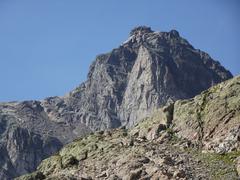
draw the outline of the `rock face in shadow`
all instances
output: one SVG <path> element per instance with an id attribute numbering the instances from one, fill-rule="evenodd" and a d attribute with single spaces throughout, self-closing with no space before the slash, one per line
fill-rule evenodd
<path id="1" fill-rule="evenodd" d="M 28 129 L 23 129 L 19 127 L 10 129 L 6 136 L 6 139 L 2 139 L 0 150 L 1 156 L 1 165 L 4 169 L 1 169 L 1 178 L 8 178 L 16 176 L 20 174 L 31 172 L 35 169 L 38 164 L 45 158 L 51 155 L 57 151 L 61 146 L 62 148 L 62 143 L 58 139 L 49 137 L 42 137 L 27 130 Z"/>
<path id="2" fill-rule="evenodd" d="M 159 109 L 153 113 L 151 117 L 145 119 L 132 128 L 128 129 L 122 127 L 114 130 L 99 131 L 80 139 L 78 139 L 62 148 L 58 153 L 43 161 L 38 167 L 36 172 L 21 177 L 17 180 L 37 180 L 39 176 L 42 179 L 113 179 L 128 179 L 132 180 L 139 179 L 164 179 L 168 180 L 173 179 L 239 179 L 240 173 L 239 169 L 240 159 L 240 133 L 239 129 L 240 121 L 240 76 L 239 76 L 215 86 L 195 97 L 187 100 L 180 100 L 174 103 Z"/>
<path id="3" fill-rule="evenodd" d="M 136 27 L 131 31 L 130 36 L 122 45 L 108 53 L 97 56 L 90 68 L 87 80 L 78 87 L 63 97 L 50 97 L 40 101 L 28 101 L 20 102 L 0 103 L 0 146 L 2 153 L 0 159 L 0 173 L 4 179 L 11 178 L 33 170 L 42 159 L 57 151 L 62 145 L 70 142 L 76 138 L 87 134 L 92 131 L 116 128 L 122 126 L 131 127 L 144 118 L 150 116 L 157 108 L 180 99 L 191 98 L 215 84 L 228 79 L 232 77 L 231 73 L 223 68 L 219 62 L 215 61 L 206 53 L 196 49 L 183 38 L 179 34 L 175 29 L 169 32 L 156 32 L 147 27 Z"/>
<path id="4" fill-rule="evenodd" d="M 66 143 L 77 137 L 77 134 L 74 134 L 74 132 L 77 128 L 73 127 L 60 123 L 50 120 L 46 113 L 38 101 L 26 101 L 28 102 L 12 103 L 2 103 L 0 106 L 0 169 L 0 175 L 1 179 L 11 179 L 22 174 L 34 171 L 35 169 L 42 160 L 48 157 L 56 152 Z M 80 134 L 87 133 L 87 129 L 80 129 L 84 127 L 82 126 L 78 129 Z"/>

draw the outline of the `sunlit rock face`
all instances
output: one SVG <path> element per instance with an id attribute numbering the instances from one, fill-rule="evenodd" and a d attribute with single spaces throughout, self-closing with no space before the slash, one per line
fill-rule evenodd
<path id="1" fill-rule="evenodd" d="M 93 130 L 110 128 L 114 128 L 122 125 L 131 126 L 135 124 L 140 120 L 148 116 L 154 110 L 170 102 L 180 99 L 190 98 L 213 85 L 227 79 L 232 77 L 231 73 L 223 68 L 218 62 L 213 60 L 208 54 L 194 48 L 183 38 L 179 34 L 175 29 L 169 32 L 155 32 L 148 27 L 143 26 L 135 28 L 131 31 L 130 36 L 119 48 L 114 49 L 109 53 L 98 56 L 92 65 L 88 76 L 88 80 L 65 97 L 67 106 L 76 111 L 72 119 L 75 121 L 79 121 L 85 124 Z"/>

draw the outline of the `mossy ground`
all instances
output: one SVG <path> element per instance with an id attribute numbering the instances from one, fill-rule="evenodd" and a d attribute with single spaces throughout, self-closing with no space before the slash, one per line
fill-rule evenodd
<path id="1" fill-rule="evenodd" d="M 240 156 L 240 151 L 230 152 L 232 153 L 227 153 L 222 155 L 214 153 L 202 153 L 201 151 L 193 149 L 188 149 L 189 153 L 195 158 L 198 159 L 201 164 L 206 168 L 209 174 L 209 179 L 214 180 L 235 180 L 239 179 L 237 173 L 235 165 L 236 165 L 235 160 L 236 158 Z"/>

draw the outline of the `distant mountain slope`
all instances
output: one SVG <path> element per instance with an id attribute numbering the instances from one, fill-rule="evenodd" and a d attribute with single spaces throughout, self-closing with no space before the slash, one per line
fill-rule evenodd
<path id="1" fill-rule="evenodd" d="M 1 125 L 0 130 L 0 149 L 1 153 L 0 160 L 0 174 L 4 179 L 11 178 L 24 173 L 33 171 L 42 159 L 57 151 L 62 145 L 67 143 L 78 137 L 83 136 L 92 131 L 109 129 L 124 126 L 131 127 L 139 121 L 144 118 L 151 115 L 154 110 L 168 103 L 181 99 L 190 98 L 213 85 L 232 77 L 231 73 L 223 68 L 217 61 L 212 60 L 209 55 L 199 50 L 194 49 L 186 40 L 182 38 L 176 30 L 168 32 L 154 32 L 148 27 L 136 27 L 131 31 L 129 39 L 117 48 L 108 53 L 97 56 L 90 68 L 87 81 L 83 83 L 77 88 L 64 97 L 52 97 L 39 101 L 32 101 L 5 103 L 0 103 L 0 121 Z"/>
<path id="2" fill-rule="evenodd" d="M 222 179 L 238 179 L 240 173 L 240 76 L 213 87 L 197 96 L 192 99 L 186 100 L 180 100 L 153 113 L 152 117 L 145 119 L 136 126 L 130 129 L 121 128 L 109 131 L 100 131 L 81 139 L 76 140 L 62 148 L 60 152 L 43 161 L 38 168 L 38 170 L 32 174 L 21 177 L 19 180 L 25 180 L 46 179 L 120 179 L 128 179 L 132 180 L 139 179 Z"/>

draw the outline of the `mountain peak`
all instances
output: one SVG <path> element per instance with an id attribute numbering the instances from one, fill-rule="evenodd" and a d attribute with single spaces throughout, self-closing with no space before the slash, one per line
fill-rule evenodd
<path id="1" fill-rule="evenodd" d="M 165 32 L 155 31 L 150 28 L 152 27 L 144 26 L 139 26 L 134 28 L 130 31 L 130 35 L 127 40 L 122 43 L 122 45 L 129 46 L 135 49 L 136 50 L 142 45 L 147 46 L 151 45 L 151 48 L 155 48 L 158 52 L 159 48 L 159 47 L 163 47 L 163 44 L 167 45 L 168 44 L 172 45 L 170 46 L 176 46 L 178 43 L 180 46 L 185 45 L 190 46 L 190 43 L 182 37 L 180 35 L 178 31 L 174 29 L 170 30 L 169 32 Z M 168 49 L 170 48 L 169 46 Z"/>
<path id="2" fill-rule="evenodd" d="M 130 33 L 130 36 L 135 35 L 143 34 L 148 33 L 154 32 L 153 31 L 150 27 L 144 26 L 138 26 L 134 28 L 133 28 Z"/>
<path id="3" fill-rule="evenodd" d="M 179 37 L 180 36 L 178 31 L 174 29 L 170 31 L 170 35 L 174 37 Z"/>

